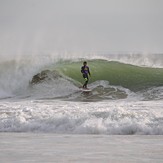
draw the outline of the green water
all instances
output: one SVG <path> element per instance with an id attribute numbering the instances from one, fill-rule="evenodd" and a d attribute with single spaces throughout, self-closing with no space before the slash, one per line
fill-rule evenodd
<path id="1" fill-rule="evenodd" d="M 90 83 L 100 80 L 105 80 L 109 81 L 110 85 L 122 86 L 123 87 L 128 88 L 131 90 L 136 91 L 147 88 L 155 86 L 163 86 L 163 68 L 152 68 L 135 66 L 127 64 L 116 62 L 111 61 L 111 62 L 103 60 L 91 60 L 87 62 L 91 72 L 91 76 L 89 82 Z M 85 82 L 84 81 L 81 72 L 80 72 L 83 61 L 79 62 L 63 62 L 57 65 L 57 69 L 63 73 L 65 75 L 81 83 Z"/>

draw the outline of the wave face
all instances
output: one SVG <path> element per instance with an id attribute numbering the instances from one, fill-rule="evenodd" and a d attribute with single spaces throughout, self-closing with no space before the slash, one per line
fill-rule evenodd
<path id="1" fill-rule="evenodd" d="M 117 62 L 111 62 L 103 60 L 90 60 L 89 63 L 92 75 L 90 79 L 90 82 L 94 82 L 100 80 L 104 80 L 108 81 L 111 85 L 121 86 L 129 89 L 133 91 L 138 91 L 147 88 L 161 86 L 163 85 L 163 69 L 161 68 L 154 68 L 140 67 L 127 64 L 125 64 Z M 74 62 L 76 63 L 71 63 L 60 65 L 60 70 L 65 74 L 73 79 L 78 81 L 82 83 L 83 81 L 80 74 L 80 64 L 82 64 L 82 62 Z"/>
<path id="2" fill-rule="evenodd" d="M 162 93 L 163 85 L 163 68 L 158 68 L 142 67 L 115 61 L 110 61 L 98 59 L 94 59 L 88 60 L 88 64 L 90 68 L 91 72 L 91 76 L 88 87 L 93 91 L 90 94 L 84 95 L 81 92 L 78 87 L 80 87 L 84 81 L 81 74 L 80 69 L 82 65 L 83 59 L 71 60 L 63 60 L 55 61 L 43 60 L 43 62 L 39 60 L 34 61 L 32 60 L 24 60 L 20 62 L 12 61 L 8 61 L 1 63 L 0 68 L 1 81 L 0 82 L 0 98 L 18 97 L 19 98 L 53 99 L 58 98 L 66 100 L 89 101 L 111 100 L 133 98 L 139 98 L 147 100 L 162 99 L 163 97 Z M 32 79 L 36 74 L 40 74 L 47 71 L 52 75 L 45 74 L 49 77 L 37 83 L 31 84 Z M 57 72 L 59 77 L 55 78 L 53 72 Z"/>

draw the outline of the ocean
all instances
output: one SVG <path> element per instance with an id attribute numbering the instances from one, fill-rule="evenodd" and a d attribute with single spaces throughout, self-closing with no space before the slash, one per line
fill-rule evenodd
<path id="1" fill-rule="evenodd" d="M 163 79 L 163 54 L 144 55 L 140 54 L 126 55 L 104 55 L 97 55 L 93 57 L 67 57 L 61 58 L 50 55 L 17 57 L 11 59 L 5 58 L 0 61 L 0 139 L 1 137 L 0 147 L 1 155 L 0 160 L 4 162 L 163 162 L 163 155 Z M 91 92 L 84 93 L 79 89 L 84 81 L 80 72 L 82 64 L 86 60 L 90 68 L 91 74 L 88 85 Z M 39 155 L 43 152 L 43 156 Z"/>

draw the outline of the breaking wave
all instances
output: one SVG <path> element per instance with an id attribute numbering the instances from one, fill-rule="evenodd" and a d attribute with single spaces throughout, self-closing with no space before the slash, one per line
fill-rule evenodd
<path id="1" fill-rule="evenodd" d="M 112 100 L 130 98 L 132 97 L 147 100 L 162 99 L 163 97 L 162 93 L 163 79 L 163 68 L 158 68 L 142 67 L 115 61 L 110 61 L 98 59 L 94 59 L 88 60 L 91 72 L 91 76 L 88 87 L 92 90 L 90 94 L 83 95 L 79 89 L 83 82 L 84 82 L 80 72 L 80 68 L 84 59 L 79 59 L 77 60 L 63 60 L 47 62 L 46 60 L 41 64 L 35 60 L 35 64 L 29 60 L 18 63 L 14 61 L 8 61 L 1 63 L 0 68 L 1 81 L 0 82 L 0 98 L 14 98 L 12 97 L 21 98 L 50 99 L 54 99 L 58 98 L 66 100 L 85 101 L 89 101 Z"/>

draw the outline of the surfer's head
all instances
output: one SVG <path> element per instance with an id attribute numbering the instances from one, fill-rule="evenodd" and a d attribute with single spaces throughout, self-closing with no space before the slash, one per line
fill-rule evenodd
<path id="1" fill-rule="evenodd" d="M 85 61 L 84 60 L 83 65 L 87 65 L 87 62 Z"/>

